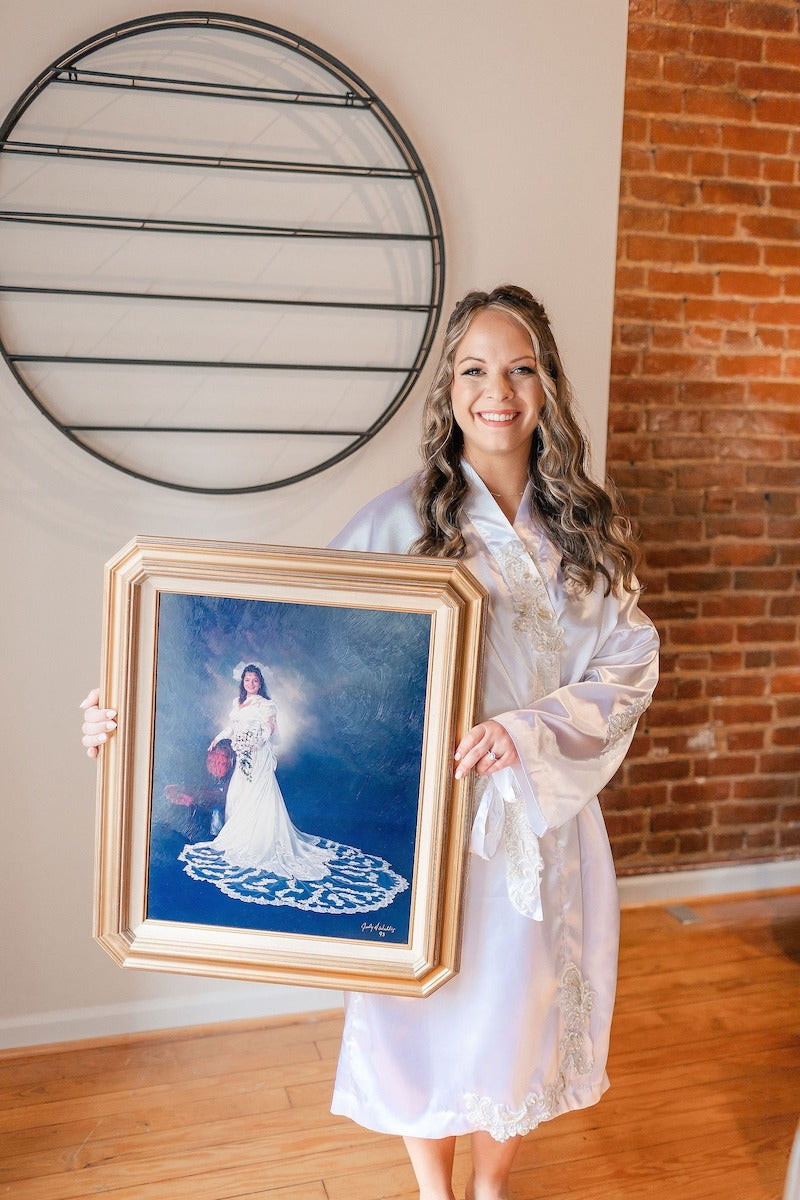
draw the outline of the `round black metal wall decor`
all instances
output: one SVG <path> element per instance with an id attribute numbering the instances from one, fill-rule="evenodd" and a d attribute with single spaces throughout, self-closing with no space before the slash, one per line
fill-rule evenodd
<path id="1" fill-rule="evenodd" d="M 0 127 L 0 351 L 27 395 L 68 438 L 112 467 L 156 484 L 207 494 L 270 490 L 307 478 L 353 453 L 381 428 L 407 397 L 428 356 L 441 308 L 444 280 L 444 250 L 440 218 L 430 182 L 407 135 L 377 95 L 341 62 L 305 39 L 259 21 L 218 13 L 178 12 L 143 18 L 105 30 L 64 54 L 31 84 Z"/>

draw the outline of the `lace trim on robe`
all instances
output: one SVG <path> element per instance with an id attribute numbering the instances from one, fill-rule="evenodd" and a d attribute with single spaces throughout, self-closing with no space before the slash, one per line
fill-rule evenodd
<path id="1" fill-rule="evenodd" d="M 509 897 L 513 905 L 522 915 L 535 920 L 542 920 L 540 882 L 544 867 L 539 841 L 530 825 L 524 804 L 520 799 L 504 804 L 504 817 L 503 838 L 506 855 L 506 883 Z"/>
<path id="2" fill-rule="evenodd" d="M 632 701 L 623 709 L 614 713 L 609 717 L 604 747 L 600 754 L 604 755 L 608 753 L 625 737 L 632 727 L 636 725 L 640 717 L 649 706 L 652 699 L 652 695 L 646 695 Z"/>
<path id="3" fill-rule="evenodd" d="M 562 1015 L 562 1033 L 559 1044 L 560 1056 L 558 1079 L 556 1083 L 546 1085 L 541 1092 L 531 1092 L 517 1109 L 493 1101 L 490 1097 L 467 1093 L 464 1098 L 467 1116 L 475 1128 L 488 1132 L 493 1139 L 500 1142 L 531 1132 L 541 1123 L 556 1116 L 569 1079 L 588 1073 L 592 1069 L 594 1061 L 589 1025 L 595 994 L 581 974 L 576 964 L 570 962 L 564 970 L 558 990 L 559 1002 Z"/>
<path id="4" fill-rule="evenodd" d="M 535 701 L 559 687 L 560 681 L 560 655 L 564 645 L 564 634 L 553 611 L 549 595 L 533 559 L 519 540 L 514 539 L 493 552 L 510 591 L 514 612 L 513 629 L 533 650 L 534 689 L 530 699 Z"/>

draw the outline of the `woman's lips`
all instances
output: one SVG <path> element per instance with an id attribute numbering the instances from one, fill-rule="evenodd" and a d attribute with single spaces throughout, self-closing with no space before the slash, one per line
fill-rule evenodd
<path id="1" fill-rule="evenodd" d="M 509 425 L 518 418 L 519 412 L 478 412 L 475 416 L 484 423 L 493 427 L 503 427 Z"/>

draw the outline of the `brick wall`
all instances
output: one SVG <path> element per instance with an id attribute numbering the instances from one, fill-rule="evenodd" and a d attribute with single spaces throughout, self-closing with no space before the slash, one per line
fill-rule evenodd
<path id="1" fill-rule="evenodd" d="M 797 3 L 780 0 L 631 0 L 619 228 L 608 466 L 640 527 L 645 555 L 645 610 L 656 620 L 663 638 L 663 680 L 626 764 L 603 798 L 620 874 L 796 855 L 800 846 L 800 592 L 800 50 Z"/>

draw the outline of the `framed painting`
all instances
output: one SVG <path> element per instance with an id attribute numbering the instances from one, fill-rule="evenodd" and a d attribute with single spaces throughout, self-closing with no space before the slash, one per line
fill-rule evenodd
<path id="1" fill-rule="evenodd" d="M 102 750 L 98 787 L 95 937 L 118 963 L 131 967 L 419 996 L 433 992 L 458 971 L 463 899 L 471 809 L 470 781 L 453 778 L 453 747 L 472 724 L 479 684 L 485 592 L 464 566 L 448 560 L 224 543 L 136 538 L 107 564 L 105 577 L 103 703 L 118 710 L 118 731 Z"/>

